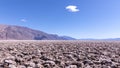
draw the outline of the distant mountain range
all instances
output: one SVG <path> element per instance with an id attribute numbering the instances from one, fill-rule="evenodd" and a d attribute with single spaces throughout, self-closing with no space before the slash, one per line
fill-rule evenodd
<path id="1" fill-rule="evenodd" d="M 0 25 L 0 40 L 76 40 L 74 38 L 66 36 L 60 36 L 53 34 L 49 34 L 42 31 L 32 29 L 25 27 L 20 26 L 6 25 Z"/>
<path id="2" fill-rule="evenodd" d="M 120 40 L 120 38 L 110 38 L 108 39 L 103 39 L 106 40 Z"/>
<path id="3" fill-rule="evenodd" d="M 109 38 L 105 39 L 78 39 L 81 40 L 106 40 L 111 41 L 109 40 L 114 41 L 119 41 L 120 39 L 120 38 Z"/>
<path id="4" fill-rule="evenodd" d="M 67 36 L 59 36 L 55 34 L 49 34 L 39 30 L 36 30 L 29 28 L 21 26 L 10 25 L 6 25 L 0 24 L 0 40 L 120 40 L 120 38 L 115 38 L 101 39 L 94 39 L 90 38 L 86 39 L 77 39 Z"/>

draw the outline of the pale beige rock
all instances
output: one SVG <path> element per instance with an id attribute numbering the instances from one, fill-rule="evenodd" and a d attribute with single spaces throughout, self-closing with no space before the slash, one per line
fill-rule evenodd
<path id="1" fill-rule="evenodd" d="M 14 65 L 9 65 L 9 68 L 18 68 Z"/>
<path id="2" fill-rule="evenodd" d="M 77 66 L 75 65 L 70 65 L 66 67 L 64 68 L 77 68 Z"/>
<path id="3" fill-rule="evenodd" d="M 34 41 L 30 40 L 28 41 L 26 40 L 22 41 L 16 40 L 18 41 L 0 41 L 0 68 L 120 68 L 120 51 L 119 53 L 120 47 L 120 42 L 116 41 L 80 41 L 55 41 L 51 40 L 47 41 Z"/>

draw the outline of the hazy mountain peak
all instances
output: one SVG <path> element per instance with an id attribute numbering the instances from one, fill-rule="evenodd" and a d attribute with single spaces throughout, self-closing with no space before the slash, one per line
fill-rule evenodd
<path id="1" fill-rule="evenodd" d="M 9 25 L 1 25 L 0 23 L 0 39 L 3 40 L 70 40 L 68 38 L 62 37 L 57 36 L 59 35 L 48 34 L 44 32 L 36 30 L 31 29 L 26 27 L 19 26 Z"/>

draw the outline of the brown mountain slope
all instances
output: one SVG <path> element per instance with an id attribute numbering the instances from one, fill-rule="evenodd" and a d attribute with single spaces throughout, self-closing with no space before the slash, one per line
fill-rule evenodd
<path id="1" fill-rule="evenodd" d="M 25 27 L 18 26 L 6 25 L 0 25 L 0 40 L 67 40 L 65 38 L 57 36 L 58 35 L 48 34 L 46 33 L 41 31 L 35 30 Z"/>

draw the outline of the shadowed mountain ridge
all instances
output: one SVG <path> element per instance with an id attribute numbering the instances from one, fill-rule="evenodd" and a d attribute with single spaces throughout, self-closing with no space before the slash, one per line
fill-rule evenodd
<path id="1" fill-rule="evenodd" d="M 61 37 L 57 35 L 53 34 L 49 34 L 42 31 L 32 29 L 25 27 L 20 26 L 8 25 L 0 25 L 0 40 L 75 40 L 71 38 L 72 39 L 64 38 L 66 37 Z"/>

